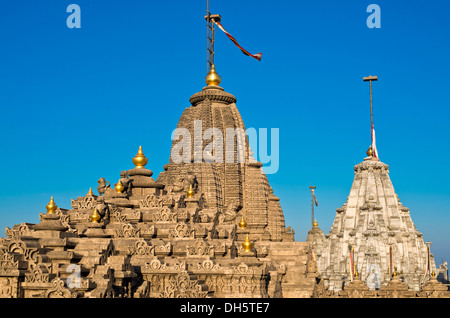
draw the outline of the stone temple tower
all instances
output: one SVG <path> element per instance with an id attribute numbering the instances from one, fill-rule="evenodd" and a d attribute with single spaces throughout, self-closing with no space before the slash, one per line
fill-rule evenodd
<path id="1" fill-rule="evenodd" d="M 432 254 L 430 254 L 422 235 L 416 228 L 412 220 L 409 209 L 400 202 L 389 176 L 389 166 L 371 155 L 369 148 L 368 157 L 354 167 L 355 177 L 346 203 L 336 210 L 336 214 L 334 222 L 329 233 L 325 235 L 310 235 L 310 240 L 318 257 L 319 272 L 327 279 L 329 289 L 338 291 L 351 281 L 351 259 L 353 259 L 354 273 L 358 273 L 361 280 L 365 282 L 370 289 L 380 289 L 389 282 L 394 271 L 411 290 L 418 290 L 428 279 L 430 273 L 435 271 L 435 264 Z M 315 229 L 314 233 L 322 231 Z"/>
<path id="2" fill-rule="evenodd" d="M 159 175 L 157 182 L 164 184 L 169 191 L 180 191 L 185 192 L 192 180 L 196 192 L 203 193 L 202 199 L 206 209 L 210 211 L 212 215 L 217 211 L 227 214 L 233 215 L 237 212 L 245 217 L 251 236 L 258 240 L 281 241 L 293 241 L 293 232 L 285 230 L 285 222 L 279 199 L 275 196 L 266 176 L 262 169 L 262 164 L 253 158 L 243 120 L 236 106 L 236 98 L 219 86 L 220 79 L 213 65 L 206 79 L 207 86 L 199 92 L 192 95 L 189 101 L 191 105 L 184 110 L 178 123 L 173 142 L 170 160 L 164 167 L 164 171 Z"/>
<path id="3" fill-rule="evenodd" d="M 174 139 L 170 160 L 156 180 L 152 178 L 153 172 L 146 167 L 148 161 L 141 146 L 132 161 L 135 167 L 120 172 L 120 177 L 114 185 L 103 177 L 98 180 L 97 195 L 90 189 L 88 193 L 71 200 L 71 209 L 59 208 L 53 199 L 45 206 L 47 213 L 40 213 L 38 224 L 23 222 L 5 230 L 7 238 L 0 238 L 0 297 L 27 298 L 48 298 L 55 297 L 78 298 L 181 298 L 211 297 L 226 298 L 311 297 L 317 282 L 317 266 L 312 260 L 308 242 L 294 242 L 294 233 L 290 228 L 286 229 L 283 213 L 278 199 L 273 192 L 259 162 L 250 159 L 251 153 L 243 122 L 235 104 L 236 98 L 219 87 L 218 76 L 213 66 L 206 78 L 207 87 L 190 98 L 191 105 L 183 111 L 178 125 L 185 141 Z M 208 131 L 212 132 L 214 146 L 209 149 L 209 141 L 197 149 L 199 141 L 204 141 Z M 225 143 L 221 143 L 220 135 L 228 130 L 234 135 Z M 219 156 L 222 152 L 226 154 L 221 163 Z M 225 152 L 231 145 L 234 151 Z"/>

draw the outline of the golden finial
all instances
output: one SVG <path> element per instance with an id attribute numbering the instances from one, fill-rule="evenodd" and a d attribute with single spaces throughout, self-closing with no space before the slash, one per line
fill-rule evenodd
<path id="1" fill-rule="evenodd" d="M 371 156 L 372 158 L 373 154 L 372 146 L 370 146 L 366 153 L 370 158 Z"/>
<path id="2" fill-rule="evenodd" d="M 319 226 L 318 225 L 317 221 L 315 218 L 313 225 L 315 227 Z"/>
<path id="3" fill-rule="evenodd" d="M 91 221 L 94 223 L 98 223 L 98 221 L 99 221 L 101 217 L 96 208 L 95 208 L 91 216 L 90 217 Z"/>
<path id="4" fill-rule="evenodd" d="M 250 242 L 248 234 L 247 233 L 245 241 L 242 244 L 242 246 L 244 250 L 244 252 L 250 252 L 250 251 L 253 246 L 254 245 Z"/>
<path id="5" fill-rule="evenodd" d="M 355 275 L 354 276 L 355 278 L 359 276 L 358 270 L 357 272 L 355 268 Z"/>
<path id="6" fill-rule="evenodd" d="M 397 269 L 398 268 L 394 267 L 394 271 L 392 275 L 392 277 L 396 277 L 397 275 Z"/>
<path id="7" fill-rule="evenodd" d="M 115 189 L 117 193 L 122 193 L 124 189 L 124 187 L 120 180 L 119 180 L 117 184 L 115 185 Z"/>
<path id="8" fill-rule="evenodd" d="M 211 68 L 205 79 L 207 85 L 210 86 L 215 85 L 215 86 L 219 85 L 221 81 L 221 77 L 216 72 L 214 64 L 213 65 L 212 63 Z"/>
<path id="9" fill-rule="evenodd" d="M 190 184 L 190 186 L 187 192 L 187 194 L 188 198 L 192 198 L 194 196 L 195 192 L 192 187 L 192 184 Z"/>
<path id="10" fill-rule="evenodd" d="M 54 214 L 55 210 L 56 212 L 57 206 L 54 201 L 53 196 L 52 196 L 50 201 L 47 206 L 46 204 L 47 213 L 50 214 Z"/>
<path id="11" fill-rule="evenodd" d="M 239 226 L 241 229 L 245 229 L 247 225 L 247 224 L 244 219 L 244 216 L 242 216 L 242 218 L 240 222 L 239 221 Z"/>
<path id="12" fill-rule="evenodd" d="M 437 274 L 433 271 L 431 274 L 432 277 L 434 278 L 436 275 Z"/>
<path id="13" fill-rule="evenodd" d="M 139 168 L 143 167 L 147 164 L 148 160 L 145 156 L 142 149 L 142 146 L 139 146 L 139 148 L 138 152 L 134 158 L 132 160 L 135 165 Z"/>
<path id="14" fill-rule="evenodd" d="M 88 196 L 93 196 L 94 194 L 91 187 L 90 186 L 89 192 L 85 195 Z"/>

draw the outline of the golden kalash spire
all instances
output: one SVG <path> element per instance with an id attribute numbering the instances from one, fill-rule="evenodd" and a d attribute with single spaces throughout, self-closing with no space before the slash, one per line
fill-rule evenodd
<path id="1" fill-rule="evenodd" d="M 215 65 L 213 64 L 212 64 L 210 70 L 207 75 L 205 79 L 207 85 L 210 86 L 217 86 L 220 84 L 221 80 L 221 78 L 217 73 L 215 69 Z"/>
<path id="2" fill-rule="evenodd" d="M 249 239 L 249 235 L 247 233 L 245 241 L 242 244 L 242 246 L 244 250 L 244 252 L 250 252 L 253 246 L 253 245 Z"/>
<path id="3" fill-rule="evenodd" d="M 148 160 L 145 156 L 142 149 L 142 146 L 139 146 L 139 148 L 138 152 L 134 158 L 132 160 L 136 167 L 141 168 L 145 166 L 147 164 Z"/>
<path id="4" fill-rule="evenodd" d="M 91 221 L 94 223 L 99 223 L 97 222 L 101 219 L 101 215 L 99 214 L 97 209 L 95 208 L 93 212 L 90 216 Z"/>
<path id="5" fill-rule="evenodd" d="M 315 227 L 319 226 L 318 225 L 317 221 L 315 218 L 313 225 Z"/>
<path id="6" fill-rule="evenodd" d="M 92 190 L 92 187 L 90 187 L 89 192 L 85 195 L 88 196 L 93 196 L 94 194 Z"/>
<path id="7" fill-rule="evenodd" d="M 115 185 L 115 189 L 117 193 L 122 193 L 124 189 L 124 187 L 121 181 L 119 180 L 117 184 Z"/>
<path id="8" fill-rule="evenodd" d="M 241 229 L 245 229 L 247 225 L 246 221 L 244 220 L 244 216 L 242 216 L 242 218 L 240 222 L 239 221 L 239 226 Z"/>
<path id="9" fill-rule="evenodd" d="M 192 187 L 192 184 L 190 184 L 190 186 L 187 192 L 187 194 L 188 198 L 192 198 L 194 196 L 195 192 Z"/>
<path id="10" fill-rule="evenodd" d="M 52 195 L 50 202 L 46 205 L 47 213 L 50 214 L 54 214 L 55 210 L 56 212 L 57 206 L 54 201 L 53 197 Z"/>

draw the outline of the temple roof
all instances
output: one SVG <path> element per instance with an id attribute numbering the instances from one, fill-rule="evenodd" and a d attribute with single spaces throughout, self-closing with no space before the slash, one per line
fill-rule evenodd
<path id="1" fill-rule="evenodd" d="M 389 166 L 376 158 L 369 156 L 354 167 L 354 178 L 347 201 L 337 210 L 334 222 L 329 233 L 325 235 L 322 250 L 317 252 L 322 256 L 319 261 L 321 272 L 327 277 L 340 280 L 348 275 L 351 249 L 355 250 L 354 260 L 363 280 L 377 281 L 373 285 L 367 284 L 374 288 L 389 281 L 389 275 L 390 267 L 395 266 L 409 287 L 417 290 L 423 282 L 427 264 L 427 248 L 423 239 L 423 235 L 417 230 L 412 220 L 409 209 L 401 203 L 395 191 L 389 175 Z M 341 282 L 335 281 L 335 288 L 340 289 Z M 433 259 L 430 266 L 435 268 Z"/>

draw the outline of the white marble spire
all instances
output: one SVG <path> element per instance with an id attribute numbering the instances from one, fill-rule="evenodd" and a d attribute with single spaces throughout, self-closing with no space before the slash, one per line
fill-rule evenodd
<path id="1" fill-rule="evenodd" d="M 390 268 L 394 266 L 399 276 L 411 289 L 416 290 L 429 278 L 425 276 L 427 261 L 427 248 L 422 235 L 416 228 L 411 218 L 410 211 L 399 200 L 389 176 L 389 166 L 381 162 L 376 158 L 369 156 L 354 167 L 355 177 L 346 203 L 336 210 L 336 216 L 330 232 L 326 234 L 319 254 L 318 264 L 320 273 L 329 279 L 329 289 L 338 290 L 350 279 L 349 273 L 350 251 L 354 247 L 354 258 L 356 269 L 370 289 L 377 289 L 388 283 L 390 279 Z M 431 268 L 429 272 L 435 271 L 435 259 L 431 258 Z M 392 245 L 392 257 L 390 251 Z"/>

